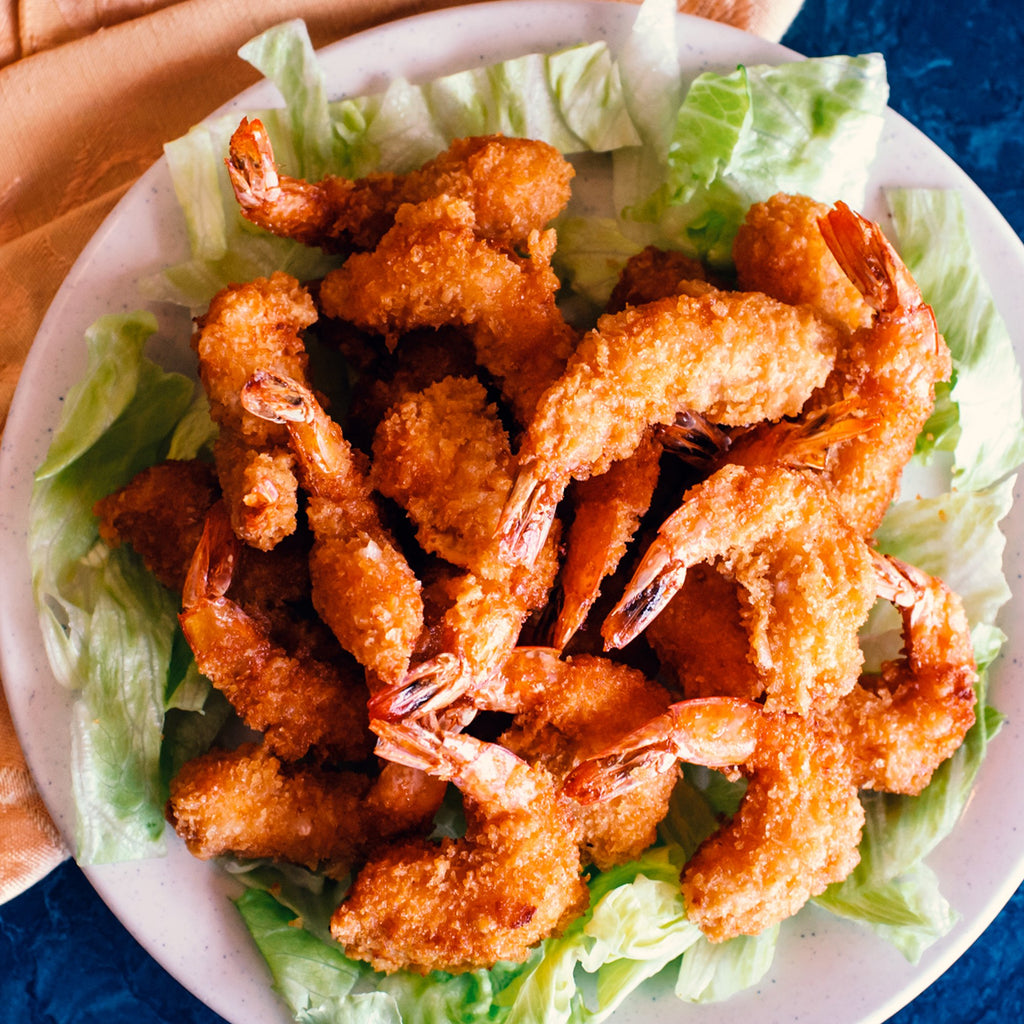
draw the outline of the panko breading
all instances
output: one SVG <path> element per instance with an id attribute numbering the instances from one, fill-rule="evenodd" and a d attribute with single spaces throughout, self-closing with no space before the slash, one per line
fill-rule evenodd
<path id="1" fill-rule="evenodd" d="M 463 793 L 467 825 L 463 839 L 410 840 L 390 845 L 364 865 L 332 919 L 331 932 L 350 958 L 369 961 L 376 970 L 389 972 L 405 968 L 424 975 L 433 969 L 458 973 L 504 961 L 524 961 L 535 944 L 563 928 L 586 907 L 590 896 L 582 875 L 570 817 L 545 770 L 529 766 L 505 748 L 453 733 L 438 737 L 417 726 L 403 723 L 381 728 L 384 756 L 422 768 L 441 778 L 450 778 Z"/>
<path id="2" fill-rule="evenodd" d="M 525 257 L 493 245 L 480 236 L 472 207 L 466 201 L 443 195 L 399 209 L 393 226 L 373 251 L 352 255 L 341 268 L 327 273 L 319 294 L 325 315 L 344 319 L 363 329 L 382 334 L 396 345 L 401 334 L 418 328 L 457 325 L 467 328 L 475 346 L 478 362 L 496 379 L 518 419 L 527 421 L 541 392 L 561 373 L 575 340 L 575 333 L 565 320 L 554 299 L 560 284 L 549 263 L 556 243 L 552 232 L 530 234 Z"/>
<path id="3" fill-rule="evenodd" d="M 481 236 L 513 246 L 524 243 L 532 230 L 544 227 L 567 205 L 574 169 L 556 148 L 542 141 L 493 135 L 458 139 L 434 159 L 407 174 L 375 173 L 355 181 L 331 175 L 318 182 L 309 182 L 279 173 L 270 141 L 262 122 L 243 118 L 231 139 L 227 164 L 236 198 L 245 217 L 272 233 L 333 251 L 372 249 L 391 225 L 400 205 L 416 203 L 444 194 L 466 200 L 473 209 Z"/>
<path id="4" fill-rule="evenodd" d="M 289 275 L 279 272 L 265 278 L 225 288 L 213 298 L 206 313 L 198 319 L 192 345 L 198 356 L 200 377 L 209 399 L 211 416 L 220 429 L 213 449 L 221 486 L 236 533 L 248 543 L 265 551 L 296 530 L 298 483 L 285 429 L 254 416 L 241 407 L 240 392 L 247 379 L 258 370 L 270 371 L 305 381 L 308 359 L 301 333 L 318 318 L 310 293 Z"/>
<path id="5" fill-rule="evenodd" d="M 132 547 L 159 581 L 169 589 L 180 593 L 194 552 L 202 533 L 207 512 L 220 497 L 220 488 L 213 465 L 197 460 L 168 460 L 142 470 L 124 487 L 97 502 L 93 512 L 98 518 L 100 536 L 111 545 L 126 543 Z"/>
<path id="6" fill-rule="evenodd" d="M 194 855 L 203 859 L 229 854 L 247 858 L 268 858 L 339 873 L 396 835 L 428 827 L 441 799 L 437 784 L 426 779 L 417 794 L 405 794 L 405 808 L 396 800 L 392 781 L 350 771 L 332 771 L 306 765 L 289 765 L 251 743 L 233 751 L 213 750 L 186 763 L 171 782 L 166 817 Z"/>
<path id="7" fill-rule="evenodd" d="M 761 717 L 756 750 L 744 768 L 750 780 L 737 813 L 726 826 L 701 845 L 684 869 L 681 885 L 689 916 L 711 941 L 720 942 L 739 935 L 755 935 L 789 917 L 830 884 L 845 878 L 859 861 L 858 847 L 865 815 L 842 743 L 825 723 L 813 717 L 766 713 Z"/>

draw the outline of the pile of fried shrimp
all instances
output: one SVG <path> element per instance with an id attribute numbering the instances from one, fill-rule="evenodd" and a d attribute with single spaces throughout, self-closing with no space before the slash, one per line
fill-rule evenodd
<path id="1" fill-rule="evenodd" d="M 733 246 L 735 273 L 722 278 L 681 253 L 648 247 L 626 263 L 606 309 L 589 329 L 569 324 L 556 301 L 554 220 L 569 201 L 574 168 L 547 143 L 497 136 L 462 139 L 415 172 L 307 182 L 283 173 L 260 121 L 241 120 L 226 159 L 241 214 L 264 230 L 338 255 L 338 269 L 307 283 L 281 273 L 224 288 L 196 320 L 192 344 L 217 431 L 212 461 L 162 461 L 96 505 L 104 539 L 132 546 L 162 583 L 181 595 L 180 624 L 200 669 L 237 712 L 233 739 L 187 762 L 172 781 L 166 816 L 195 857 L 270 858 L 353 879 L 330 924 L 344 953 L 381 971 L 458 972 L 519 960 L 588 908 L 587 873 L 634 860 L 655 841 L 682 764 L 703 765 L 747 782 L 741 804 L 681 869 L 686 914 L 712 942 L 758 933 L 791 915 L 858 864 L 863 790 L 918 794 L 974 723 L 976 670 L 962 601 L 940 580 L 877 550 L 872 539 L 950 367 L 950 353 L 912 277 L 878 226 L 849 208 L 782 193 L 751 207 Z M 902 651 L 877 672 L 866 672 L 857 634 L 877 600 L 891 602 L 902 621 Z M 347 409 L 335 419 L 313 373 L 305 336 L 344 355 L 357 380 Z M 461 797 L 466 832 L 455 839 L 430 835 L 445 794 Z"/>

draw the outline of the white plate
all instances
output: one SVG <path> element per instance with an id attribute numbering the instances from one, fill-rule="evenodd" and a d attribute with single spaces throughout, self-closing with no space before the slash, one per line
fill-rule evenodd
<path id="1" fill-rule="evenodd" d="M 627 1002 L 616 1022 L 719 1021 L 755 1018 L 761 1023 L 829 1020 L 833 1024 L 881 1022 L 923 990 L 976 939 L 1024 878 L 1024 739 L 1023 630 L 1016 628 L 992 677 L 991 700 L 1009 719 L 993 744 L 961 823 L 930 859 L 961 922 L 915 966 L 868 932 L 810 907 L 784 929 L 772 973 L 760 985 L 724 1004 L 690 1008 L 646 990 Z M 59 292 L 40 330 L 21 377 L 0 452 L 0 563 L 5 569 L 0 599 L 0 649 L 9 702 L 31 768 L 47 805 L 65 837 L 74 831 L 68 761 L 69 702 L 46 662 L 31 596 L 25 539 L 32 471 L 44 458 L 65 394 L 85 368 L 84 330 L 99 314 L 143 307 L 136 283 L 141 277 L 186 256 L 186 243 L 166 167 L 161 160 L 128 193 L 87 246 Z M 100 896 L 149 952 L 178 980 L 232 1024 L 290 1021 L 290 1016 L 270 990 L 269 975 L 228 897 L 236 890 L 221 872 L 194 859 L 172 835 L 167 859 L 85 869 Z M 330 46 L 321 52 L 333 96 L 379 91 L 393 73 L 421 80 L 467 67 L 582 41 L 621 39 L 635 17 L 636 7 L 609 3 L 513 2 L 445 10 L 386 25 Z M 941 151 L 899 116 L 890 112 L 871 184 L 867 212 L 881 218 L 880 188 L 889 184 L 961 188 L 972 236 L 1003 317 L 1015 332 L 1018 357 L 1024 362 L 1024 246 L 985 197 Z M 739 62 L 782 62 L 796 55 L 784 48 L 711 22 L 681 17 L 681 57 L 692 68 L 732 71 Z M 1024 506 L 1019 497 L 1008 530 L 1007 575 L 1019 592 L 1001 616 L 1004 624 L 1022 622 L 1020 583 L 1024 570 Z M 153 356 L 176 368 L 189 368 L 188 321 L 182 312 L 158 308 L 162 340 Z M 279 103 L 275 90 L 263 83 L 229 105 L 242 112 Z"/>

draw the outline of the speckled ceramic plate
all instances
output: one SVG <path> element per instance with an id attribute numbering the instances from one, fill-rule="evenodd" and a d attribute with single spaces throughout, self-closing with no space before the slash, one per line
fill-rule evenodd
<path id="1" fill-rule="evenodd" d="M 829 1020 L 833 1024 L 882 1021 L 924 989 L 979 935 L 1024 878 L 1024 789 L 1021 766 L 1024 761 L 1024 632 L 1017 628 L 992 676 L 991 701 L 1009 717 L 986 759 L 964 817 L 930 860 L 961 919 L 952 932 L 913 966 L 868 931 L 810 907 L 784 929 L 773 969 L 760 985 L 725 1004 L 689 1007 L 653 987 L 631 998 L 617 1015 L 616 1022 L 720 1021 L 754 1019 L 761 1023 Z M 43 459 L 65 395 L 85 368 L 84 330 L 99 314 L 143 307 L 138 279 L 186 256 L 185 236 L 165 164 L 160 161 L 122 200 L 82 254 L 53 303 L 27 361 L 6 428 L 0 471 L 0 557 L 4 578 L 0 606 L 3 675 L 16 725 L 42 795 L 65 836 L 74 830 L 68 762 L 69 700 L 49 671 L 32 602 L 25 539 L 32 471 Z M 114 913 L 169 972 L 232 1024 L 286 1021 L 290 1016 L 271 991 L 267 970 L 229 900 L 234 885 L 219 870 L 196 860 L 172 837 L 166 859 L 85 869 L 89 878 Z M 379 91 L 394 73 L 420 80 L 479 64 L 582 41 L 622 38 L 635 17 L 636 7 L 609 3 L 509 2 L 441 11 L 375 29 L 326 48 L 321 54 L 334 95 Z M 895 114 L 889 115 L 873 177 L 866 212 L 882 219 L 881 188 L 887 185 L 956 187 L 963 192 L 971 232 L 1000 310 L 1016 334 L 1017 357 L 1024 362 L 1024 247 L 985 197 L 937 147 Z M 783 48 L 705 20 L 681 18 L 681 58 L 696 69 L 733 70 L 739 62 L 782 62 L 795 56 Z M 189 369 L 189 325 L 184 312 L 158 308 L 163 346 L 152 354 L 171 368 Z M 1008 528 L 1007 574 L 1019 593 L 1003 612 L 1003 624 L 1022 622 L 1020 582 L 1024 568 L 1024 503 L 1019 501 Z M 265 84 L 242 95 L 230 106 L 241 111 L 275 105 L 277 94 Z"/>

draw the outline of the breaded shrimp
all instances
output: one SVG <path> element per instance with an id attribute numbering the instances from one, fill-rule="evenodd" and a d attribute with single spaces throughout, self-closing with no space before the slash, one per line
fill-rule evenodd
<path id="1" fill-rule="evenodd" d="M 311 392 L 298 382 L 258 371 L 244 384 L 240 401 L 253 416 L 286 425 L 308 497 L 307 517 L 315 538 L 310 555 L 313 605 L 341 643 L 371 673 L 370 688 L 398 680 L 404 674 L 424 624 L 420 584 L 383 523 L 361 459 L 350 447 L 338 425 L 330 419 Z"/>
<path id="2" fill-rule="evenodd" d="M 297 760 L 315 748 L 319 756 L 357 761 L 370 755 L 373 747 L 366 710 L 368 694 L 361 674 L 345 673 L 338 664 L 292 655 L 273 641 L 262 625 L 226 596 L 240 545 L 232 531 L 222 504 L 218 503 L 209 513 L 186 579 L 180 623 L 201 672 L 222 692 L 248 727 L 264 733 L 266 748 L 286 760 Z"/>
<path id="3" fill-rule="evenodd" d="M 501 746 L 458 734 L 437 735 L 409 722 L 398 724 L 378 723 L 381 755 L 453 781 L 463 794 L 467 825 L 463 839 L 414 840 L 393 843 L 372 857 L 358 874 L 348 896 L 332 916 L 331 932 L 350 958 L 369 961 L 377 971 L 392 972 L 403 968 L 425 974 L 434 969 L 458 973 L 507 961 L 524 961 L 535 944 L 557 932 L 587 907 L 588 897 L 570 819 L 547 772 L 527 764 Z"/>
<path id="4" fill-rule="evenodd" d="M 418 204 L 400 207 L 394 224 L 373 251 L 352 255 L 341 268 L 327 273 L 320 291 L 321 308 L 328 317 L 344 318 L 362 329 L 382 334 L 395 344 L 400 335 L 416 328 L 460 325 L 469 329 L 478 362 L 494 376 L 520 422 L 529 419 L 540 393 L 560 374 L 577 337 L 556 304 L 555 296 L 560 284 L 549 263 L 555 246 L 554 232 L 532 232 L 526 242 L 525 258 L 482 239 L 470 203 L 442 194 Z"/>
<path id="5" fill-rule="evenodd" d="M 654 246 L 648 246 L 628 260 L 620 272 L 619 279 L 609 298 L 605 312 L 610 313 L 619 312 L 629 306 L 641 305 L 654 300 L 686 292 L 691 281 L 707 282 L 707 271 L 700 262 L 677 251 L 659 249 Z M 749 290 L 765 290 L 755 288 Z"/>
<path id="6" fill-rule="evenodd" d="M 901 611 L 905 637 L 904 657 L 884 663 L 878 676 L 865 676 L 834 712 L 853 762 L 855 780 L 860 788 L 917 795 L 929 782 L 935 769 L 954 753 L 975 721 L 976 669 L 969 624 L 960 598 L 938 579 L 895 558 L 875 554 L 880 595 L 896 604 Z"/>
<path id="7" fill-rule="evenodd" d="M 682 702 L 581 765 L 569 776 L 563 792 L 583 802 L 599 801 L 627 791 L 650 773 L 674 771 L 677 758 L 696 763 L 724 763 L 731 757 L 750 780 L 736 815 L 698 848 L 685 867 L 680 881 L 689 916 L 714 943 L 743 934 L 754 935 L 790 916 L 831 883 L 845 878 L 859 861 L 858 849 L 864 815 L 843 744 L 825 716 L 764 712 L 757 704 L 731 698 L 706 698 Z"/>
<path id="8" fill-rule="evenodd" d="M 874 532 L 897 492 L 902 471 L 913 453 L 916 438 L 933 410 L 936 382 L 950 379 L 951 354 L 938 329 L 932 309 L 925 302 L 916 283 L 879 226 L 839 203 L 819 221 L 822 235 L 842 268 L 875 311 L 873 323 L 855 331 L 839 351 L 834 372 L 810 404 L 811 409 L 830 406 L 841 400 L 856 400 L 865 414 L 879 420 L 877 427 L 830 449 L 826 468 L 845 518 L 866 537 Z"/>
<path id="9" fill-rule="evenodd" d="M 689 565 L 718 558 L 743 587 L 746 625 L 750 636 L 752 660 L 764 679 L 768 709 L 806 713 L 814 703 L 833 703 L 855 686 L 863 661 L 857 635 L 874 601 L 876 585 L 870 550 L 860 535 L 847 524 L 831 500 L 829 487 L 813 474 L 776 465 L 746 467 L 728 464 L 687 492 L 679 509 L 663 523 L 622 597 L 602 625 L 602 634 L 610 647 L 623 647 L 663 608 L 682 585 Z"/>
<path id="10" fill-rule="evenodd" d="M 197 319 L 192 345 L 198 355 L 200 377 L 209 397 L 211 415 L 220 430 L 213 449 L 218 473 L 235 532 L 248 543 L 265 551 L 296 530 L 297 480 L 285 430 L 251 415 L 240 405 L 239 394 L 244 383 L 256 369 L 266 369 L 304 382 L 308 360 L 301 333 L 318 318 L 310 295 L 294 278 L 280 272 L 247 284 L 227 286 L 213 298 L 206 313 Z"/>
<path id="11" fill-rule="evenodd" d="M 370 481 L 379 492 L 401 504 L 417 529 L 417 541 L 423 549 L 476 574 L 492 578 L 506 575 L 505 565 L 498 559 L 493 537 L 501 509 L 511 485 L 513 460 L 508 436 L 482 384 L 476 378 L 448 377 L 419 391 L 407 393 L 380 424 L 374 438 Z"/>
<path id="12" fill-rule="evenodd" d="M 399 717 L 417 705 L 417 694 L 440 678 L 451 684 L 458 678 L 467 686 L 497 669 L 516 643 L 527 617 L 545 604 L 557 571 L 557 530 L 541 557 L 531 567 L 511 566 L 500 559 L 495 534 L 499 514 L 512 485 L 510 439 L 482 385 L 475 379 L 449 377 L 405 398 L 382 423 L 375 436 L 373 481 L 380 491 L 405 508 L 416 527 L 418 541 L 427 550 L 466 570 L 464 574 L 437 585 L 436 592 L 447 592 L 449 605 L 436 632 L 433 656 L 414 666 L 403 681 L 374 696 L 373 713 L 379 717 Z"/>
<path id="13" fill-rule="evenodd" d="M 481 236 L 516 246 L 525 242 L 532 230 L 546 226 L 567 205 L 574 168 L 555 148 L 541 141 L 492 135 L 459 139 L 423 167 L 405 174 L 376 173 L 355 181 L 331 175 L 318 182 L 309 182 L 279 173 L 269 138 L 261 121 L 243 118 L 231 138 L 227 166 L 236 198 L 246 219 L 278 235 L 337 252 L 372 249 L 391 225 L 399 206 L 446 194 L 465 200 L 471 205 Z"/>
<path id="14" fill-rule="evenodd" d="M 684 869 L 681 885 L 689 916 L 714 943 L 740 935 L 755 935 L 794 914 L 811 898 L 847 876 L 859 862 L 858 846 L 865 817 L 843 744 L 824 720 L 767 712 L 759 720 L 756 750 L 743 768 L 750 780 L 738 811 L 731 821 L 699 847 Z"/>
<path id="15" fill-rule="evenodd" d="M 711 291 L 698 297 L 674 296 L 602 317 L 577 347 L 564 373 L 543 395 L 519 450 L 516 481 L 499 528 L 507 556 L 527 563 L 540 547 L 555 509 L 570 479 L 586 479 L 634 451 L 649 425 L 674 423 L 678 411 L 691 410 L 723 425 L 743 425 L 795 414 L 832 369 L 838 334 L 808 307 L 790 307 L 760 294 Z"/>
<path id="16" fill-rule="evenodd" d="M 871 308 L 843 270 L 826 244 L 818 225 L 819 219 L 828 213 L 829 207 L 806 196 L 779 193 L 749 209 L 734 241 L 732 253 L 740 288 L 763 292 L 784 302 L 810 305 L 845 332 L 868 326 L 872 317 Z"/>
<path id="17" fill-rule="evenodd" d="M 220 489 L 214 467 L 208 463 L 194 460 L 167 460 L 142 470 L 128 484 L 97 502 L 93 510 L 99 521 L 99 535 L 111 546 L 126 542 L 140 555 L 147 567 L 165 587 L 178 593 L 182 590 L 192 556 L 202 534 L 207 513 L 220 497 Z"/>
<path id="18" fill-rule="evenodd" d="M 287 765 L 261 747 L 248 744 L 231 751 L 213 750 L 186 763 L 171 782 L 166 817 L 193 855 L 204 860 L 230 853 L 245 858 L 271 858 L 333 873 L 343 872 L 392 837 L 429 828 L 444 786 L 426 775 L 399 770 L 403 777 L 400 781 L 388 767 L 376 777 L 352 771 L 337 771 L 306 765 Z M 405 788 L 397 794 L 396 783 Z"/>

